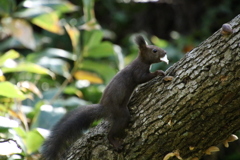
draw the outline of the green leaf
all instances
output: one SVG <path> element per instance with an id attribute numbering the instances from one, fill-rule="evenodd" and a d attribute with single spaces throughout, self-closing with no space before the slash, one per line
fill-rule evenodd
<path id="1" fill-rule="evenodd" d="M 72 54 L 72 53 L 62 49 L 54 48 L 46 48 L 46 49 L 41 51 L 32 53 L 27 56 L 27 60 L 33 62 L 38 62 L 39 59 L 44 57 L 55 58 L 61 58 L 71 60 L 76 60 L 76 55 Z"/>
<path id="2" fill-rule="evenodd" d="M 17 135 L 23 138 L 24 140 L 26 138 L 27 134 L 25 130 L 21 127 L 14 128 L 15 132 L 16 130 Z"/>
<path id="3" fill-rule="evenodd" d="M 47 68 L 48 68 L 55 73 L 56 73 L 65 77 L 67 77 L 69 76 L 68 71 L 69 73 L 69 64 L 64 59 L 72 60 L 76 60 L 76 55 L 72 54 L 72 53 L 61 49 L 53 48 L 49 48 L 40 52 L 36 52 L 28 55 L 27 58 L 27 60 L 33 62 L 31 63 L 36 63 Z M 94 46 L 92 42 L 92 45 L 95 47 L 90 48 L 89 52 L 86 53 L 87 56 L 95 58 L 101 57 L 105 57 L 110 56 L 114 54 L 113 50 L 113 46 L 108 42 L 104 42 Z M 101 38 L 97 38 L 99 39 L 98 42 L 101 41 Z"/>
<path id="4" fill-rule="evenodd" d="M 22 43 L 21 43 L 14 37 L 9 37 L 9 38 L 3 41 L 1 41 L 0 45 L 0 49 L 1 51 L 6 50 L 13 48 L 22 48 L 23 47 Z"/>
<path id="5" fill-rule="evenodd" d="M 41 110 L 39 114 L 36 118 L 34 122 L 31 127 L 36 127 L 49 129 L 60 120 L 63 115 L 66 114 L 66 110 L 65 110 L 63 105 L 61 104 L 55 108 L 56 107 L 49 105 L 43 105 L 41 106 Z M 54 93 L 57 93 L 55 92 L 51 94 L 53 96 Z"/>
<path id="6" fill-rule="evenodd" d="M 11 68 L 2 68 L 3 73 L 16 72 L 22 72 L 22 71 L 34 73 L 41 74 L 47 74 L 53 77 L 54 77 L 54 74 L 52 72 L 47 69 L 35 64 L 31 63 L 21 63 L 15 67 Z"/>
<path id="7" fill-rule="evenodd" d="M 69 106 L 73 107 L 74 105 L 74 107 L 83 106 L 89 104 L 88 102 L 79 98 L 75 97 L 71 97 L 67 99 L 62 100 L 64 99 L 59 99 L 55 100 L 54 105 L 58 106 L 62 105 L 63 106 Z"/>
<path id="8" fill-rule="evenodd" d="M 110 81 L 115 74 L 116 72 L 114 68 L 113 70 L 113 68 L 108 65 L 110 64 L 104 63 L 106 64 L 102 63 L 99 63 L 99 61 L 84 60 L 80 65 L 80 68 L 84 70 L 89 70 L 97 73 L 105 79 L 107 83 Z"/>
<path id="9" fill-rule="evenodd" d="M 50 69 L 53 73 L 61 75 L 67 78 L 69 78 L 70 75 L 69 70 L 69 63 L 65 60 L 58 58 L 53 58 L 45 56 L 46 57 L 42 57 L 38 59 L 36 63 L 40 65 L 46 67 L 44 68 L 49 68 L 49 71 Z"/>
<path id="10" fill-rule="evenodd" d="M 58 4 L 52 5 L 52 8 L 57 11 L 63 13 L 71 12 L 79 10 L 77 9 L 79 8 L 75 5 L 74 5 L 71 3 L 67 1 L 59 1 Z"/>
<path id="11" fill-rule="evenodd" d="M 95 19 L 94 10 L 94 1 L 96 0 L 83 0 L 83 5 L 84 17 L 86 22 L 91 20 L 94 19 Z"/>
<path id="12" fill-rule="evenodd" d="M 0 82 L 0 95 L 11 98 L 17 98 L 24 99 L 26 98 L 22 92 L 17 88 L 18 87 L 9 82 Z"/>
<path id="13" fill-rule="evenodd" d="M 99 44 L 101 41 L 103 37 L 103 32 L 100 30 L 95 30 L 91 31 L 88 31 L 84 32 L 84 37 L 83 35 L 84 40 L 84 44 L 86 48 L 84 49 L 89 48 L 90 48 Z"/>
<path id="14" fill-rule="evenodd" d="M 101 41 L 103 37 L 103 32 L 99 30 L 94 30 L 93 33 L 90 38 L 87 44 L 87 47 L 91 48 L 92 47 L 99 44 Z"/>
<path id="15" fill-rule="evenodd" d="M 26 145 L 28 154 L 30 154 L 37 151 L 40 147 L 42 144 L 44 140 L 44 139 L 39 132 L 35 129 L 27 133 L 26 141 Z"/>
<path id="16" fill-rule="evenodd" d="M 110 56 L 114 55 L 114 52 L 112 44 L 109 42 L 104 42 L 96 46 L 92 47 L 87 50 L 84 51 L 87 53 L 84 53 L 84 56 L 95 58 L 107 57 Z"/>
<path id="17" fill-rule="evenodd" d="M 16 5 L 15 0 L 0 0 L 0 15 L 5 16 L 11 14 L 14 9 Z"/>
<path id="18" fill-rule="evenodd" d="M 165 40 L 164 40 L 157 38 L 159 37 L 153 36 L 151 40 L 155 45 L 161 48 L 164 48 L 168 46 L 168 42 Z"/>
<path id="19" fill-rule="evenodd" d="M 5 60 L 11 59 L 15 59 L 19 57 L 19 53 L 16 51 L 12 49 L 13 50 L 10 50 L 5 53 L 1 56 L 0 57 L 0 66 L 1 66 L 7 61 Z"/>
<path id="20" fill-rule="evenodd" d="M 37 9 L 35 8 L 30 8 L 24 9 L 14 13 L 13 16 L 16 17 L 22 18 L 31 19 L 44 14 L 48 14 L 49 12 L 49 8 L 45 7 L 38 7 Z"/>
<path id="21" fill-rule="evenodd" d="M 64 90 L 63 92 L 66 94 L 70 94 L 74 95 L 75 93 L 79 91 L 76 87 L 71 86 L 67 86 Z"/>

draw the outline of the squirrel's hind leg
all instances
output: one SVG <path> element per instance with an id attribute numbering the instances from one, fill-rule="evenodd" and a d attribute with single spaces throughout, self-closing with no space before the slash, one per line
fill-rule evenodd
<path id="1" fill-rule="evenodd" d="M 126 129 L 128 125 L 130 120 L 130 114 L 128 109 L 127 107 L 125 108 L 119 108 L 122 110 L 118 112 L 118 115 L 113 115 L 112 122 L 110 130 L 108 134 L 108 139 L 111 144 L 112 144 L 115 149 L 115 150 L 120 151 L 122 150 L 122 145 L 120 141 L 118 139 L 123 137 L 125 132 L 124 133 L 125 127 Z"/>

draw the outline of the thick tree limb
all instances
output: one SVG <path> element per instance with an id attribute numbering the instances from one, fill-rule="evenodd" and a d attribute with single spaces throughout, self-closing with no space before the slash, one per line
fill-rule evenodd
<path id="1" fill-rule="evenodd" d="M 108 142 L 106 136 L 108 123 L 103 123 L 91 130 L 76 142 L 74 146 L 68 151 L 67 158 L 70 160 L 89 160 L 110 159 L 145 160 L 149 159 L 154 160 L 159 160 L 176 155 L 180 158 L 192 160 L 195 156 L 199 158 L 203 156 L 208 148 L 222 143 L 234 132 L 240 129 L 240 32 L 240 14 L 229 23 L 233 29 L 233 33 L 227 36 L 222 36 L 219 30 L 166 71 L 167 75 L 175 78 L 171 81 L 164 81 L 159 77 L 137 88 L 132 98 L 129 106 L 131 111 L 132 119 L 132 123 L 129 127 L 127 134 L 124 140 L 124 150 L 120 153 L 115 152 Z M 177 159 L 175 156 L 169 159 Z"/>

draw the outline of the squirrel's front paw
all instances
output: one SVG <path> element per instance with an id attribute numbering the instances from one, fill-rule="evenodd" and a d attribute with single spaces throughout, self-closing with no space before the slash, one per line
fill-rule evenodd
<path id="1" fill-rule="evenodd" d="M 160 70 L 157 70 L 156 73 L 156 75 L 161 76 L 165 76 L 166 75 L 164 71 Z"/>

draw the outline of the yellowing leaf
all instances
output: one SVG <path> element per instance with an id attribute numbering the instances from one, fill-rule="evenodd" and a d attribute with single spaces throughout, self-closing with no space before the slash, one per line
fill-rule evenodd
<path id="1" fill-rule="evenodd" d="M 2 70 L 0 68 L 0 82 L 3 81 L 5 81 L 5 76 L 3 74 Z"/>
<path id="2" fill-rule="evenodd" d="M 56 12 L 50 12 L 52 13 L 44 14 L 43 14 L 39 16 L 32 19 L 32 23 L 33 23 L 38 26 L 48 31 L 58 34 L 63 34 L 64 32 L 63 28 L 61 27 L 59 22 L 59 18 Z"/>
<path id="3" fill-rule="evenodd" d="M 33 31 L 31 25 L 26 21 L 22 19 L 16 19 L 8 18 L 4 18 L 2 21 L 4 29 L 5 30 L 11 34 L 11 35 L 17 39 L 27 48 L 33 49 L 33 51 L 36 47 L 35 38 L 34 40 Z"/>
<path id="4" fill-rule="evenodd" d="M 7 80 L 5 78 L 5 76 L 1 75 L 0 75 L 0 82 Z"/>
<path id="5" fill-rule="evenodd" d="M 101 26 L 97 23 L 96 19 L 93 19 L 80 26 L 80 29 L 83 29 L 89 31 L 93 30 L 97 30 L 101 29 Z"/>
<path id="6" fill-rule="evenodd" d="M 28 81 L 21 81 L 23 82 L 18 82 L 17 85 L 18 87 L 27 89 L 28 90 L 35 94 L 40 98 L 42 98 L 43 97 L 41 92 L 37 87 L 36 85 Z"/>
<path id="7" fill-rule="evenodd" d="M 116 74 L 116 70 L 110 66 L 108 65 L 110 64 L 102 63 L 97 62 L 99 61 L 84 60 L 80 65 L 79 63 L 79 67 L 83 70 L 88 70 L 93 71 L 99 74 L 103 78 L 106 83 L 110 82 L 110 81 L 115 74 Z"/>
<path id="8" fill-rule="evenodd" d="M 68 34 L 71 40 L 72 44 L 73 47 L 75 51 L 77 51 L 80 33 L 78 29 L 74 27 L 72 27 L 67 24 L 66 23 L 65 27 Z"/>
<path id="9" fill-rule="evenodd" d="M 77 71 L 76 73 L 75 71 L 74 77 L 79 80 L 87 80 L 92 83 L 102 84 L 103 82 L 103 80 L 95 74 L 89 72 L 83 71 Z"/>

